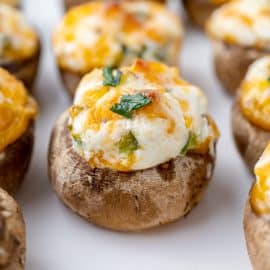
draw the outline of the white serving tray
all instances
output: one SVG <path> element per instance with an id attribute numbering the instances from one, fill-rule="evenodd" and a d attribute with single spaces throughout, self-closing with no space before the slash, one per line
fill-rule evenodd
<path id="1" fill-rule="evenodd" d="M 215 175 L 201 203 L 191 213 L 188 217 L 170 225 L 138 234 L 128 234 L 109 231 L 99 228 L 87 223 L 69 210 L 58 200 L 51 187 L 47 175 L 47 151 L 49 138 L 53 123 L 63 110 L 67 108 L 70 102 L 65 93 L 59 79 L 50 44 L 52 31 L 63 12 L 60 0 L 24 0 L 25 11 L 31 22 L 36 25 L 42 35 L 43 52 L 39 75 L 35 89 L 35 94 L 40 105 L 40 116 L 37 122 L 35 149 L 31 167 L 25 182 L 18 194 L 17 198 L 23 209 L 27 227 L 27 270 L 136 270 L 213 270 L 247 270 L 251 269 L 246 249 L 242 225 L 243 210 L 252 179 L 243 164 L 234 146 L 231 134 L 230 119 L 231 98 L 224 94 L 214 75 L 211 58 L 211 48 L 208 40 L 203 34 L 185 23 L 186 33 L 180 68 L 182 76 L 187 80 L 201 87 L 208 94 L 210 110 L 218 124 L 222 135 L 217 148 L 218 155 Z M 172 3 L 176 11 L 178 0 Z"/>

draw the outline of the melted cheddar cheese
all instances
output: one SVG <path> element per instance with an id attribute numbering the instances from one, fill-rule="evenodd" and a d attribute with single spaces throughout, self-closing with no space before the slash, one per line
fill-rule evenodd
<path id="1" fill-rule="evenodd" d="M 77 90 L 73 105 L 70 110 L 69 128 L 75 151 L 89 162 L 89 166 L 97 168 L 109 168 L 121 171 L 143 170 L 161 164 L 189 151 L 194 151 L 205 154 L 214 144 L 219 134 L 214 122 L 207 115 L 207 101 L 203 92 L 199 89 L 182 80 L 179 76 L 178 70 L 157 62 L 149 62 L 142 60 L 137 60 L 132 67 L 124 67 L 118 70 L 121 74 L 120 80 L 116 86 L 108 86 L 104 84 L 104 69 L 95 69 L 84 77 Z M 111 109 L 126 96 L 133 97 L 137 95 L 146 98 L 150 103 L 134 110 L 130 119 Z M 127 104 L 133 106 L 134 102 Z"/>
<path id="2" fill-rule="evenodd" d="M 11 6 L 16 7 L 20 5 L 20 0 L 0 0 L 0 4 L 6 4 Z"/>
<path id="3" fill-rule="evenodd" d="M 30 122 L 34 119 L 37 113 L 37 104 L 28 94 L 22 83 L 17 80 L 11 75 L 3 69 L 0 68 L 0 153 L 10 144 L 14 142 L 21 137 L 28 127 Z"/>
<path id="4" fill-rule="evenodd" d="M 60 66 L 63 69 L 83 74 L 97 67 L 130 65 L 137 58 L 160 61 L 170 64 L 176 64 L 179 52 L 182 35 L 183 31 L 182 26 L 176 15 L 166 9 L 163 5 L 149 1 L 119 2 L 101 2 L 93 1 L 93 2 L 81 5 L 72 9 L 68 12 L 54 32 L 53 39 L 53 48 Z"/>
<path id="5" fill-rule="evenodd" d="M 270 0 L 237 0 L 226 4 L 216 10 L 207 23 L 207 30 L 210 36 L 214 39 L 220 40 L 229 44 L 237 45 L 254 48 L 262 50 L 270 50 Z"/>
<path id="6" fill-rule="evenodd" d="M 4 4 L 0 4 L 0 64 L 6 62 L 13 61 L 30 58 L 35 54 L 38 47 L 38 38 L 36 34 L 22 15 L 20 11 L 16 10 L 16 9 Z"/>
<path id="7" fill-rule="evenodd" d="M 251 205 L 256 214 L 268 216 L 270 215 L 270 144 L 269 144 L 259 161 L 257 163 L 255 167 L 255 173 L 257 181 L 256 182 L 251 191 L 250 200 Z"/>
<path id="8" fill-rule="evenodd" d="M 270 131 L 270 57 L 268 56 L 260 59 L 254 62 L 250 67 L 244 79 L 240 88 L 240 106 L 243 114 L 249 121 L 258 126 L 266 130 Z"/>

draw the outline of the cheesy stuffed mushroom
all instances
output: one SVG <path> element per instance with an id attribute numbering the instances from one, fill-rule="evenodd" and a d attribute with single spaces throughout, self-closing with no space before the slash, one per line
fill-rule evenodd
<path id="1" fill-rule="evenodd" d="M 23 84 L 5 70 L 0 68 L 0 187 L 10 192 L 16 191 L 22 180 L 27 170 L 31 156 L 33 141 L 33 126 L 37 111 L 37 104 L 28 94 Z"/>
<path id="2" fill-rule="evenodd" d="M 26 87 L 30 90 L 33 82 L 36 76 L 38 66 L 40 47 L 39 39 L 36 33 L 23 16 L 20 11 L 5 4 L 0 4 L 0 67 L 7 69 L 10 73 L 14 74 L 17 78 L 23 81 Z"/>
<path id="3" fill-rule="evenodd" d="M 214 12 L 207 24 L 207 31 L 213 42 L 214 58 L 214 63 L 217 76 L 224 88 L 226 90 L 231 94 L 235 94 L 250 64 L 255 60 L 269 53 L 270 49 L 270 4 L 269 0 L 237 0 L 224 5 Z"/>
<path id="4" fill-rule="evenodd" d="M 0 270 L 23 270 L 25 265 L 26 240 L 25 231 L 25 225 L 21 210 L 19 206 L 11 196 L 9 196 L 7 192 L 0 188 Z"/>
<path id="5" fill-rule="evenodd" d="M 161 61 L 171 65 L 178 65 L 178 61 L 182 35 L 182 26 L 176 15 L 167 10 L 163 5 L 149 1 L 121 2 L 101 2 L 94 1 L 77 7 L 76 7 L 67 12 L 67 13 L 57 28 L 53 36 L 53 47 L 62 78 L 65 85 L 71 96 L 73 96 L 76 88 L 83 75 L 95 68 L 107 66 L 119 67 L 119 66 L 132 64 L 135 59 L 140 58 L 148 60 Z"/>
<path id="6" fill-rule="evenodd" d="M 73 7 L 79 5 L 92 1 L 93 0 L 64 0 L 64 3 L 65 9 L 68 9 Z M 163 3 L 165 4 L 166 2 L 166 0 L 149 0 L 147 1 L 151 1 Z M 138 1 L 136 0 L 118 0 L 120 2 L 121 1 Z M 99 1 L 103 1 L 105 2 L 109 0 L 101 0 Z M 116 0 L 114 0 L 114 1 L 118 1 Z"/>
<path id="7" fill-rule="evenodd" d="M 266 56 L 254 62 L 250 67 L 242 83 L 234 103 L 232 111 L 232 126 L 234 138 L 238 149 L 249 168 L 251 172 L 259 158 L 270 141 L 270 99 L 269 95 L 270 87 L 270 56 Z"/>
<path id="8" fill-rule="evenodd" d="M 183 3 L 186 10 L 187 11 L 190 18 L 195 24 L 201 27 L 204 27 L 207 20 L 211 15 L 215 9 L 219 8 L 222 5 L 231 1 L 233 0 L 183 0 Z"/>
<path id="9" fill-rule="evenodd" d="M 270 269 L 270 259 L 269 255 L 270 251 L 270 201 L 269 194 L 270 190 L 269 186 L 270 176 L 270 144 L 269 144 L 258 162 L 255 167 L 256 182 L 252 188 L 250 192 L 248 200 L 246 206 L 244 218 L 244 228 L 245 234 L 248 250 L 253 267 L 254 270 L 266 270 Z"/>
<path id="10" fill-rule="evenodd" d="M 218 132 L 214 122 L 207 113 L 207 101 L 203 93 L 197 88 L 180 79 L 177 70 L 157 62 L 137 60 L 133 66 L 114 70 L 110 68 L 96 69 L 84 77 L 77 90 L 73 106 L 58 119 L 52 134 L 49 155 L 49 172 L 52 185 L 61 200 L 77 213 L 91 222 L 110 229 L 124 231 L 134 231 L 146 229 L 173 221 L 187 214 L 199 202 L 212 175 L 215 161 L 215 148 Z"/>

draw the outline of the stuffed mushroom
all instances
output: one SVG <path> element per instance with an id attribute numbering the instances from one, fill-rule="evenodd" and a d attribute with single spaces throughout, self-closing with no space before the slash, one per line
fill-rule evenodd
<path id="1" fill-rule="evenodd" d="M 251 172 L 270 140 L 270 99 L 269 95 L 270 87 L 270 55 L 258 60 L 251 65 L 242 83 L 234 103 L 232 111 L 232 126 L 234 138 L 238 149 L 249 168 Z"/>
<path id="2" fill-rule="evenodd" d="M 26 242 L 25 235 L 25 226 L 22 214 L 20 208 L 14 200 L 14 199 L 7 194 L 4 190 L 0 188 L 0 269 L 5 270 L 24 270 L 25 260 Z"/>
<path id="3" fill-rule="evenodd" d="M 218 8 L 225 3 L 232 1 L 233 0 L 183 0 L 183 4 L 192 22 L 201 27 L 204 28 L 206 22 L 209 17 L 210 17 L 214 10 Z"/>
<path id="4" fill-rule="evenodd" d="M 148 60 L 162 61 L 170 65 L 178 65 L 178 61 L 182 35 L 182 27 L 181 23 L 176 15 L 166 9 L 163 5 L 149 1 L 119 2 L 94 1 L 69 10 L 53 34 L 53 46 L 62 79 L 70 95 L 73 96 L 76 89 L 83 75 L 98 67 L 111 66 L 116 67 L 132 64 L 135 59 L 140 58 Z"/>
<path id="5" fill-rule="evenodd" d="M 207 24 L 207 31 L 213 43 L 215 72 L 218 78 L 226 91 L 234 96 L 250 64 L 254 61 L 270 52 L 270 2 L 267 0 L 236 0 L 221 7 L 214 12 Z"/>
<path id="6" fill-rule="evenodd" d="M 68 111 L 64 112 L 57 122 L 52 133 L 49 154 L 49 173 L 52 185 L 61 200 L 74 211 L 92 223 L 114 230 L 127 231 L 138 231 L 174 221 L 188 214 L 200 200 L 212 176 L 215 160 L 215 146 L 218 136 L 218 130 L 214 122 L 207 112 L 207 103 L 205 95 L 196 87 L 191 85 L 180 78 L 177 70 L 160 63 L 137 60 L 133 66 L 116 69 L 108 68 L 96 69 L 84 77 L 79 86 L 75 96 L 74 103 Z"/>
<path id="7" fill-rule="evenodd" d="M 270 259 L 269 255 L 270 251 L 270 201 L 269 194 L 270 190 L 269 186 L 270 176 L 270 143 L 266 149 L 261 158 L 256 165 L 255 169 L 255 173 L 257 180 L 250 192 L 249 198 L 246 206 L 244 218 L 244 228 L 245 234 L 248 250 L 253 267 L 254 270 L 270 270 Z"/>
<path id="8" fill-rule="evenodd" d="M 92 1 L 93 0 L 64 0 L 64 3 L 65 9 L 68 9 L 73 7 L 79 5 Z M 166 0 L 148 0 L 150 1 L 154 1 L 162 3 L 166 3 Z M 118 0 L 119 1 L 135 1 L 133 0 Z M 109 1 L 107 0 L 99 0 L 102 1 Z M 114 1 L 118 1 L 116 0 L 114 0 Z M 136 1 L 138 0 L 135 0 Z"/>
<path id="9" fill-rule="evenodd" d="M 33 144 L 33 138 L 34 122 L 37 112 L 37 105 L 33 98 L 29 96 L 23 84 L 5 70 L 0 68 L 0 187 L 10 192 L 16 191 L 20 184 L 27 170 L 31 156 Z"/>
<path id="10" fill-rule="evenodd" d="M 10 6 L 0 3 L 0 67 L 7 69 L 11 73 L 13 74 L 24 83 L 28 90 L 30 90 L 36 76 L 38 66 L 40 50 L 40 44 L 39 39 L 37 34 L 22 15 L 21 12 Z"/>

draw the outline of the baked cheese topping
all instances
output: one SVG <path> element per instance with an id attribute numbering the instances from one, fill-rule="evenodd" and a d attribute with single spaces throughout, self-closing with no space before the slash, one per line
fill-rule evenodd
<path id="1" fill-rule="evenodd" d="M 22 15 L 20 11 L 16 10 L 16 9 L 4 4 L 0 4 L 0 63 L 15 60 L 19 60 L 28 58 L 34 55 L 38 47 L 38 39 L 37 35 L 30 26 L 26 20 Z"/>
<path id="2" fill-rule="evenodd" d="M 240 103 L 241 109 L 245 117 L 254 124 L 266 130 L 270 130 L 270 56 L 266 56 L 256 61 L 251 65 L 243 82 L 240 89 Z"/>
<path id="3" fill-rule="evenodd" d="M 254 48 L 262 50 L 270 50 L 270 0 L 237 0 L 224 5 L 215 11 L 207 24 L 207 31 L 212 38 L 223 41 L 229 44 L 231 44 Z"/>
<path id="4" fill-rule="evenodd" d="M 259 161 L 257 163 L 255 167 L 255 173 L 257 181 L 252 189 L 251 194 L 250 201 L 252 207 L 256 214 L 264 215 L 270 217 L 270 144 L 269 144 Z"/>
<path id="5" fill-rule="evenodd" d="M 57 28 L 53 36 L 53 46 L 59 65 L 63 69 L 79 73 L 86 73 L 97 67 L 129 65 L 133 63 L 134 59 L 141 58 L 148 60 L 162 61 L 168 64 L 176 64 L 179 53 L 180 45 L 183 32 L 182 25 L 176 15 L 169 11 L 161 4 L 149 1 L 119 2 L 93 1 L 93 2 L 78 6 L 70 10 L 63 19 Z"/>
<path id="6" fill-rule="evenodd" d="M 35 101 L 29 96 L 25 88 L 22 83 L 17 80 L 4 69 L 0 68 L 0 154 L 5 148 L 5 147 L 14 142 L 22 136 L 28 127 L 29 123 L 34 119 L 37 113 L 37 105 Z"/>
<path id="7" fill-rule="evenodd" d="M 219 134 L 215 124 L 207 114 L 207 101 L 203 92 L 199 89 L 180 79 L 177 69 L 169 67 L 159 62 L 149 62 L 142 60 L 137 60 L 133 66 L 115 70 L 108 68 L 96 69 L 84 77 L 77 90 L 73 105 L 70 110 L 70 116 L 69 127 L 75 151 L 89 162 L 90 166 L 96 168 L 109 168 L 121 171 L 141 170 L 156 166 L 191 151 L 205 153 L 211 150 Z"/>
<path id="8" fill-rule="evenodd" d="M 0 0 L 0 4 L 5 4 L 10 5 L 14 7 L 16 7 L 20 5 L 20 0 Z"/>

